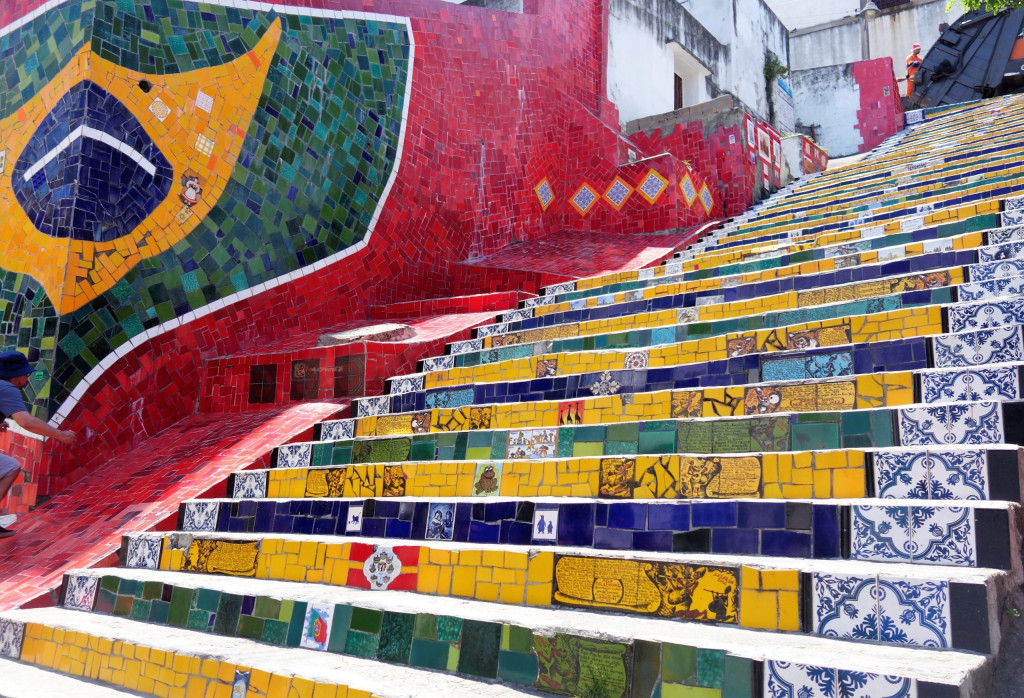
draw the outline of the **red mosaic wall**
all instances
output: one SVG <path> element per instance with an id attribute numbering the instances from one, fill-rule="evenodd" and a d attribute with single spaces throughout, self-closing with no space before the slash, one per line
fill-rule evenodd
<path id="1" fill-rule="evenodd" d="M 578 229 L 625 233 L 649 232 L 653 226 L 697 224 L 708 217 L 678 207 L 679 154 L 659 161 L 673 188 L 652 206 L 634 192 L 620 212 L 600 200 L 590 216 L 581 216 L 565 201 L 579 183 L 590 180 L 602 195 L 615 173 L 634 186 L 643 166 L 618 167 L 625 155 L 617 131 L 617 112 L 605 99 L 606 3 L 600 0 L 526 0 L 523 15 L 453 5 L 439 0 L 306 0 L 291 4 L 411 16 L 417 52 L 402 164 L 368 248 L 324 270 L 234 304 L 139 345 L 132 353 L 113 364 L 89 389 L 63 424 L 85 436 L 74 448 L 55 447 L 32 465 L 31 480 L 43 495 L 51 494 L 198 409 L 202 369 L 206 360 L 258 351 L 268 342 L 368 318 L 370 306 L 463 292 L 467 277 L 455 271 L 460 261 L 487 255 L 512 243 Z M 711 179 L 715 216 L 725 212 L 737 212 L 747 193 L 732 190 L 739 173 L 730 169 L 737 157 L 724 132 L 710 139 L 691 160 L 694 181 L 701 187 L 704 163 L 717 163 Z M 543 211 L 533 189 L 542 175 L 554 183 L 557 209 Z M 0 17 L 9 22 L 40 3 L 3 2 Z M 509 274 L 508 283 L 549 283 L 548 278 L 532 279 Z M 655 138 L 641 157 L 665 151 Z M 489 281 L 480 290 L 498 290 Z"/>
<path id="2" fill-rule="evenodd" d="M 887 57 L 853 63 L 852 74 L 857 83 L 860 93 L 860 108 L 857 113 L 858 121 L 857 129 L 864 140 L 858 152 L 866 152 L 876 147 L 889 137 L 904 128 L 905 118 L 899 92 L 899 87 L 895 80 L 891 58 Z"/>

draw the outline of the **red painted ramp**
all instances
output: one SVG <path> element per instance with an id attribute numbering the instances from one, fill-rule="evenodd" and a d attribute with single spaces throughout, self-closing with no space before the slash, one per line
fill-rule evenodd
<path id="1" fill-rule="evenodd" d="M 229 474 L 266 459 L 273 447 L 303 434 L 311 436 L 311 426 L 338 413 L 346 404 L 309 403 L 233 415 L 203 414 L 190 417 L 104 465 L 29 514 L 23 515 L 13 527 L 19 535 L 0 541 L 0 610 L 12 609 L 37 599 L 58 585 L 65 569 L 94 566 L 119 549 L 121 536 L 124 532 L 147 530 L 176 515 L 180 501 L 199 496 L 224 482 Z"/>

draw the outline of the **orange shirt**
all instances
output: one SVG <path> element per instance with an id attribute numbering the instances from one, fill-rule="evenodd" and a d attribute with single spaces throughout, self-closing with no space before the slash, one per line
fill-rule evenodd
<path id="1" fill-rule="evenodd" d="M 907 83 L 906 96 L 910 96 L 913 92 L 914 86 L 914 76 L 923 63 L 922 59 L 919 55 L 912 52 L 906 59 L 906 69 Z"/>

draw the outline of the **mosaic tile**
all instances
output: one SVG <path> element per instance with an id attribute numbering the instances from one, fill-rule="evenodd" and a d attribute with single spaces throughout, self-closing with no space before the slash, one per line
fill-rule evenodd
<path id="1" fill-rule="evenodd" d="M 126 568 L 143 569 L 158 569 L 163 539 L 163 536 L 149 536 L 136 534 L 128 537 L 127 555 L 124 564 Z"/>
<path id="2" fill-rule="evenodd" d="M 430 502 L 428 508 L 428 516 L 425 540 L 452 540 L 454 531 L 455 519 L 455 505 L 451 503 Z"/>
<path id="3" fill-rule="evenodd" d="M 814 633 L 827 637 L 868 640 L 878 640 L 877 614 L 878 610 L 876 597 L 878 581 L 873 577 L 860 577 L 813 573 L 813 593 Z"/>
<path id="4" fill-rule="evenodd" d="M 331 634 L 331 630 L 335 607 L 328 605 L 309 604 L 306 609 L 299 646 L 304 648 L 323 651 L 327 649 L 328 641 Z"/>
<path id="5" fill-rule="evenodd" d="M 1024 237 L 1024 227 L 1020 226 L 1005 226 L 989 230 L 987 234 L 989 244 L 991 245 L 1020 240 Z"/>
<path id="6" fill-rule="evenodd" d="M 321 423 L 321 440 L 326 441 L 340 441 L 354 438 L 355 432 L 355 420 L 351 419 L 328 421 Z"/>
<path id="7" fill-rule="evenodd" d="M 1024 260 L 1020 259 L 1010 259 L 994 262 L 990 262 L 971 265 L 968 269 L 969 276 L 971 281 L 975 282 L 1006 278 L 1018 277 L 1024 274 Z"/>
<path id="8" fill-rule="evenodd" d="M 949 325 L 950 331 L 956 333 L 974 330 L 980 330 L 1024 323 L 1024 299 L 1018 299 L 969 304 L 955 304 L 948 309 Z"/>
<path id="9" fill-rule="evenodd" d="M 878 640 L 885 642 L 923 647 L 946 648 L 951 646 L 949 591 L 947 583 L 927 580 L 911 580 L 880 577 L 878 581 Z"/>
<path id="10" fill-rule="evenodd" d="M 311 462 L 312 445 L 307 443 L 300 443 L 298 444 L 287 444 L 279 446 L 277 450 L 277 467 L 284 468 L 293 468 L 308 467 Z"/>
<path id="11" fill-rule="evenodd" d="M 66 579 L 64 591 L 64 608 L 88 611 L 92 611 L 99 583 L 99 577 L 79 575 L 69 575 Z"/>
<path id="12" fill-rule="evenodd" d="M 410 393 L 424 390 L 424 376 L 412 376 L 392 379 L 390 386 L 389 394 L 394 395 Z"/>
<path id="13" fill-rule="evenodd" d="M 977 552 L 974 522 L 974 510 L 968 507 L 924 506 L 915 506 L 910 508 L 911 543 L 913 551 L 912 558 L 915 562 L 973 567 L 977 564 Z"/>
<path id="14" fill-rule="evenodd" d="M 423 360 L 423 371 L 427 372 L 441 371 L 453 369 L 455 365 L 455 356 L 442 356 L 438 357 L 428 358 Z"/>
<path id="15" fill-rule="evenodd" d="M 382 396 L 363 398 L 357 401 L 357 417 L 361 418 L 373 416 L 381 416 L 389 414 L 390 410 L 390 397 L 386 395 Z"/>
<path id="16" fill-rule="evenodd" d="M 910 508 L 905 506 L 892 506 L 880 507 L 860 505 L 853 505 L 852 510 L 852 523 L 853 531 L 851 556 L 855 559 L 899 562 L 903 561 L 908 562 L 912 559 Z"/>
<path id="17" fill-rule="evenodd" d="M 267 492 L 268 473 L 264 471 L 255 471 L 251 472 L 241 471 L 234 474 L 234 485 L 232 497 L 236 499 L 256 499 L 265 497 Z"/>
<path id="18" fill-rule="evenodd" d="M 989 366 L 985 367 L 948 371 L 926 371 L 920 373 L 922 394 L 921 402 L 926 403 L 949 402 L 967 402 L 999 400 L 1014 400 L 1020 398 L 1019 371 L 1018 366 Z"/>
<path id="19" fill-rule="evenodd" d="M 958 299 L 962 302 L 968 302 L 990 300 L 1006 297 L 1024 295 L 1024 276 L 1008 277 L 973 283 L 965 283 L 960 285 L 958 289 Z"/>
<path id="20" fill-rule="evenodd" d="M 450 348 L 450 354 L 455 355 L 469 353 L 483 350 L 483 339 L 475 339 L 470 340 L 460 341 L 451 343 Z"/>
<path id="21" fill-rule="evenodd" d="M 953 499 L 984 500 L 988 498 L 987 487 L 987 456 L 984 450 L 883 451 L 875 451 L 873 458 L 877 497 L 887 499 Z"/>
<path id="22" fill-rule="evenodd" d="M 182 521 L 181 530 L 186 531 L 217 531 L 217 522 L 219 510 L 219 504 L 214 502 L 190 501 L 183 504 L 184 510 Z"/>
<path id="23" fill-rule="evenodd" d="M 1024 242 L 1017 241 L 983 247 L 978 249 L 978 262 L 983 263 L 1007 260 L 1021 257 L 1024 252 Z"/>
<path id="24" fill-rule="evenodd" d="M 993 363 L 1024 361 L 1024 344 L 1021 326 L 1015 325 L 979 331 L 973 331 L 957 334 L 949 334 L 938 336 L 933 339 L 933 353 L 935 365 L 942 368 L 975 366 Z"/>
<path id="25" fill-rule="evenodd" d="M 0 618 L 0 656 L 7 657 L 15 660 L 20 659 L 21 652 L 25 631 L 25 624 L 14 620 Z"/>
<path id="26" fill-rule="evenodd" d="M 999 403 L 991 402 L 951 404 L 932 407 L 903 408 L 898 411 L 900 443 L 905 446 L 953 444 L 988 444 L 1003 443 L 1002 411 Z"/>

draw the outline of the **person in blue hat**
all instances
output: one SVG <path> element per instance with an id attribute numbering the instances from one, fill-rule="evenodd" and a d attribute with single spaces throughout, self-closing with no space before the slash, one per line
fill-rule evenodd
<path id="1" fill-rule="evenodd" d="M 66 445 L 74 443 L 77 438 L 76 432 L 69 430 L 59 430 L 52 427 L 44 421 L 32 415 L 22 399 L 20 391 L 27 385 L 29 376 L 34 370 L 23 353 L 16 351 L 0 351 L 0 431 L 6 430 L 6 419 L 10 418 L 20 427 L 31 433 L 55 439 Z M 19 462 L 7 455 L 0 453 L 0 502 L 4 498 L 19 474 L 21 467 Z M 6 528 L 14 522 L 16 517 L 9 515 L 0 518 L 0 538 L 6 538 L 14 535 L 15 531 Z"/>

